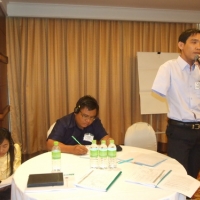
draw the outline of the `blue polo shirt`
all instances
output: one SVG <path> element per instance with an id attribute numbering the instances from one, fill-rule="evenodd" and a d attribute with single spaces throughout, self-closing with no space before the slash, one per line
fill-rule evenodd
<path id="1" fill-rule="evenodd" d="M 47 139 L 47 140 L 50 139 L 58 141 L 66 145 L 75 145 L 78 143 L 71 137 L 74 136 L 81 144 L 85 145 L 89 145 L 92 143 L 91 142 L 83 140 L 85 134 L 88 133 L 94 135 L 94 140 L 101 140 L 104 136 L 108 135 L 103 126 L 100 119 L 98 118 L 95 119 L 92 124 L 91 124 L 87 127 L 83 129 L 80 129 L 77 125 L 75 121 L 75 117 L 74 113 L 72 113 L 70 114 L 65 116 L 57 120 L 55 125 L 52 131 L 49 135 Z"/>

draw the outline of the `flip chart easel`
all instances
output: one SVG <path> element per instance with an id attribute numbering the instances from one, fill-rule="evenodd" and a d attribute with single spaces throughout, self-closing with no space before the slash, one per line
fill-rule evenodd
<path id="1" fill-rule="evenodd" d="M 152 115 L 155 114 L 163 114 L 167 113 L 168 109 L 166 99 L 154 93 L 151 89 L 158 70 L 160 66 L 164 63 L 169 60 L 175 59 L 180 55 L 177 53 L 173 53 L 153 52 L 137 52 L 137 64 L 138 68 L 139 86 L 140 104 L 140 108 L 141 114 L 149 114 L 151 115 L 150 119 L 150 123 L 152 126 Z"/>

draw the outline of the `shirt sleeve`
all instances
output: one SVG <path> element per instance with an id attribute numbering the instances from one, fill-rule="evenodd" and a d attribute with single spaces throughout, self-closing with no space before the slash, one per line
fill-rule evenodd
<path id="1" fill-rule="evenodd" d="M 154 83 L 153 81 L 152 91 L 155 92 L 161 96 L 166 96 L 168 89 L 170 86 L 170 67 L 168 63 L 169 62 L 167 62 L 160 66 L 160 67 L 155 78 Z"/>
<path id="2" fill-rule="evenodd" d="M 104 136 L 108 135 L 105 129 L 102 124 L 100 119 L 98 118 L 93 122 L 94 130 L 95 128 L 94 135 L 94 139 L 99 140 L 101 140 Z"/>
<path id="3" fill-rule="evenodd" d="M 61 120 L 57 120 L 57 121 L 54 126 L 52 130 L 47 139 L 47 140 L 50 139 L 55 140 L 60 142 L 65 143 L 64 138 L 65 138 L 64 135 L 66 131 L 66 127 L 64 125 Z"/>
<path id="4" fill-rule="evenodd" d="M 14 168 L 13 166 L 14 172 L 15 172 L 17 168 L 21 165 L 21 149 L 19 145 L 20 144 L 14 144 L 15 150 L 15 159 L 13 164 Z"/>

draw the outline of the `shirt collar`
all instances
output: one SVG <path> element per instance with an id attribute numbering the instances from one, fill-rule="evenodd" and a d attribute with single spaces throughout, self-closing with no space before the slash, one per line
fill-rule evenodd
<path id="1" fill-rule="evenodd" d="M 71 113 L 71 118 L 69 126 L 69 128 L 72 128 L 76 126 L 75 118 L 75 114 L 73 113 Z"/>
<path id="2" fill-rule="evenodd" d="M 71 118 L 69 126 L 69 128 L 74 128 L 75 126 L 81 130 L 83 130 L 79 128 L 75 120 L 75 114 L 73 113 L 71 113 Z"/>
<path id="3" fill-rule="evenodd" d="M 181 70 L 183 70 L 189 68 L 190 70 L 190 66 L 180 55 L 177 60 L 178 63 L 181 68 Z M 192 70 L 194 70 L 195 66 L 193 63 Z"/>

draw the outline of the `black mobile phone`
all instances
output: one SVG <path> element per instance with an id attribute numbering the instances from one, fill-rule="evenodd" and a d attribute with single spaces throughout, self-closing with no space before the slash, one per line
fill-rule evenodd
<path id="1" fill-rule="evenodd" d="M 117 152 L 120 151 L 122 151 L 122 147 L 120 145 L 116 145 Z"/>

